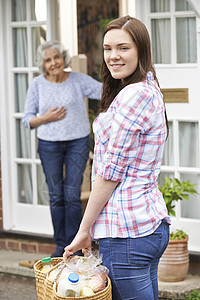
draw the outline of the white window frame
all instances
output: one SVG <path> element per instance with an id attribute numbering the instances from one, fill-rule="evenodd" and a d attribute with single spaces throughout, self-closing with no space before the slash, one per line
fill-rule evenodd
<path id="1" fill-rule="evenodd" d="M 197 42 L 197 62 L 195 63 L 176 63 L 176 55 L 177 51 L 176 46 L 176 18 L 179 17 L 196 17 L 194 10 L 192 11 L 186 11 L 178 12 L 180 11 L 175 11 L 175 0 L 170 0 L 170 6 L 171 10 L 169 12 L 165 12 L 151 13 L 150 10 L 150 1 L 152 0 L 136 0 L 137 2 L 137 10 L 136 10 L 138 18 L 142 20 L 144 22 L 148 29 L 151 36 L 151 21 L 152 19 L 156 19 L 169 18 L 171 21 L 171 63 L 169 64 L 159 64 L 155 63 L 155 67 L 158 68 L 173 68 L 171 67 L 180 68 L 185 68 L 198 67 L 198 60 L 199 56 L 198 54 L 199 50 L 199 46 Z M 197 18 L 196 19 L 196 31 L 198 27 L 198 22 Z"/>
<path id="2" fill-rule="evenodd" d="M 174 154 L 174 165 L 170 166 L 162 165 L 161 168 L 161 172 L 166 173 L 172 173 L 174 177 L 180 179 L 181 174 L 200 175 L 200 167 L 180 167 L 179 150 L 179 136 L 179 122 L 193 122 L 198 123 L 199 132 L 198 133 L 198 138 L 199 144 L 198 148 L 200 149 L 200 119 L 194 118 L 187 118 L 177 118 L 167 120 L 172 123 L 173 129 L 173 134 L 174 148 L 173 146 Z M 171 232 L 177 228 L 184 230 L 189 236 L 189 249 L 191 253 L 200 253 L 200 235 L 198 238 L 195 233 L 198 226 L 200 226 L 200 219 L 196 219 L 186 218 L 181 216 L 181 201 L 173 203 L 175 204 L 175 211 L 176 217 L 172 217 L 172 221 Z"/>
<path id="3" fill-rule="evenodd" d="M 200 119 L 193 118 L 195 119 L 189 118 L 176 118 L 172 119 L 168 119 L 168 122 L 171 122 L 173 127 L 173 140 L 177 146 L 175 147 L 174 148 L 174 165 L 172 166 L 168 166 L 162 165 L 161 167 L 161 171 L 166 172 L 173 172 L 176 178 L 180 178 L 180 173 L 196 174 L 200 174 L 200 167 L 181 167 L 179 164 L 180 160 L 179 153 L 179 143 L 175 141 L 179 141 L 179 123 L 181 122 L 190 123 L 190 122 L 194 123 L 198 123 L 199 133 L 198 139 L 199 141 L 199 150 L 200 148 Z"/>

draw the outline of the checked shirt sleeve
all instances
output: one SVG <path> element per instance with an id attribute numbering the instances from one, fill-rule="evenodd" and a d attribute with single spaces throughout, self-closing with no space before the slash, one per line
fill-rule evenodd
<path id="1" fill-rule="evenodd" d="M 112 121 L 110 132 L 110 137 L 107 148 L 99 168 L 98 167 L 98 172 L 105 180 L 122 181 L 128 176 L 130 170 L 130 174 L 136 174 L 137 170 L 142 159 L 143 145 L 140 144 L 140 134 L 146 135 L 152 126 L 152 116 L 155 110 L 151 100 L 152 95 L 140 86 L 137 90 L 131 85 L 121 91 L 116 98 L 116 112 Z"/>

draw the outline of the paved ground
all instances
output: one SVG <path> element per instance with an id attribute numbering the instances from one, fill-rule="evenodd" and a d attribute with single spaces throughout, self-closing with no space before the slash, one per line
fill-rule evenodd
<path id="1" fill-rule="evenodd" d="M 49 255 L 41 254 L 29 253 L 25 253 L 17 251 L 9 251 L 0 249 L 0 300 L 36 300 L 37 298 L 35 286 L 35 281 L 34 270 L 30 268 L 20 266 L 19 261 L 40 259 Z M 161 297 L 161 299 L 183 299 L 186 297 L 184 295 L 195 289 L 200 289 L 200 276 L 192 275 L 189 274 L 185 280 L 177 283 L 173 283 L 159 282 L 159 294 Z"/>
<path id="2" fill-rule="evenodd" d="M 18 262 L 26 260 L 30 261 L 44 257 L 49 255 L 41 254 L 29 253 L 25 253 L 17 251 L 9 251 L 0 249 L 0 300 L 37 300 L 37 294 L 36 290 L 34 270 L 30 268 L 20 266 Z"/>
<path id="3" fill-rule="evenodd" d="M 8 274 L 17 275 L 34 278 L 34 270 L 29 268 L 20 266 L 18 262 L 26 260 L 41 259 L 43 257 L 50 256 L 47 254 L 48 255 L 37 253 L 28 253 L 17 251 L 13 251 L 0 249 L 0 273 L 4 273 Z"/>
<path id="4" fill-rule="evenodd" d="M 35 287 L 35 280 L 34 278 L 18 276 L 16 275 L 11 275 L 3 273 L 0 273 L 0 283 L 1 281 L 0 288 L 0 299 L 3 300 L 38 300 L 37 295 Z"/>

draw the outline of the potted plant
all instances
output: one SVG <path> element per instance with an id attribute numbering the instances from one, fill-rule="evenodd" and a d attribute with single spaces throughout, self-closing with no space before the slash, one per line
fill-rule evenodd
<path id="1" fill-rule="evenodd" d="M 160 281 L 174 282 L 183 281 L 187 274 L 189 266 L 188 238 L 187 234 L 181 230 L 177 229 L 175 232 L 171 232 L 170 235 L 169 243 L 162 257 L 161 257 L 158 269 L 158 277 Z M 162 193 L 166 204 L 169 215 L 175 216 L 175 201 L 184 200 L 182 199 L 189 200 L 189 194 L 197 194 L 195 187 L 194 189 L 195 184 L 193 184 L 189 181 L 181 181 L 176 178 L 171 178 L 167 177 L 164 182 L 162 186 L 159 185 L 159 189 Z"/>

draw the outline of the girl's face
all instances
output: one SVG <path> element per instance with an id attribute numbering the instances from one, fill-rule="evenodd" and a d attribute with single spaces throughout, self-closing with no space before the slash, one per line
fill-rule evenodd
<path id="1" fill-rule="evenodd" d="M 44 55 L 45 53 L 45 58 L 43 62 L 44 66 L 45 69 L 47 73 L 51 76 L 57 75 L 61 74 L 64 69 L 65 65 L 65 62 L 63 57 L 60 53 L 56 48 L 49 48 L 45 50 Z"/>
<path id="2" fill-rule="evenodd" d="M 133 40 L 130 34 L 126 31 L 122 29 L 111 29 L 105 34 L 104 39 L 103 45 L 104 49 L 104 59 L 107 66 L 111 74 L 114 79 L 125 79 L 135 71 L 138 65 L 138 51 L 136 45 Z"/>

